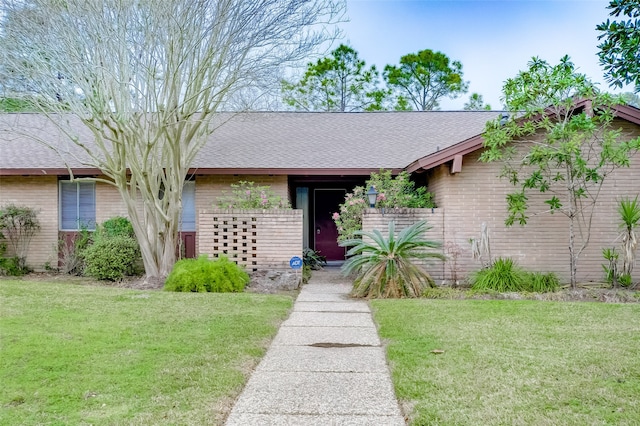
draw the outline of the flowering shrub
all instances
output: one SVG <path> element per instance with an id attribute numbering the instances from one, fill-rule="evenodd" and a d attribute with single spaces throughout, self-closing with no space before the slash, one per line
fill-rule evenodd
<path id="1" fill-rule="evenodd" d="M 237 184 L 231 184 L 232 190 L 229 196 L 223 196 L 218 198 L 218 208 L 233 209 L 290 209 L 290 203 L 274 193 L 268 185 L 264 186 L 256 186 L 253 182 L 241 181 Z"/>
<path id="2" fill-rule="evenodd" d="M 339 234 L 338 241 L 354 238 L 354 233 L 362 229 L 362 213 L 369 205 L 366 193 L 372 185 L 378 193 L 375 207 L 382 208 L 428 208 L 435 207 L 432 195 L 423 187 L 415 188 L 415 183 L 410 180 L 407 172 L 403 171 L 393 179 L 390 170 L 380 170 L 380 172 L 371 174 L 370 179 L 366 181 L 365 187 L 359 186 L 355 187 L 353 192 L 346 194 L 344 203 L 340 205 L 340 211 L 334 213 L 332 217 L 338 229 Z"/>

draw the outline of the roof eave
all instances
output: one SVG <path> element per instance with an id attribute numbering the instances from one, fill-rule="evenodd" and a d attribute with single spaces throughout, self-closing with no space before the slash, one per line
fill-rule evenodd
<path id="1" fill-rule="evenodd" d="M 616 105 L 611 108 L 615 111 L 614 112 L 617 117 L 628 121 L 635 124 L 640 125 L 640 109 L 631 106 L 625 105 Z"/>
<path id="2" fill-rule="evenodd" d="M 482 133 L 466 140 L 421 158 L 413 162 L 404 169 L 410 173 L 422 170 L 428 170 L 453 160 L 456 155 L 465 155 L 482 148 L 483 144 Z M 615 105 L 612 108 L 616 117 L 620 118 L 635 124 L 640 125 L 640 109 L 626 105 Z M 576 108 L 584 107 L 589 108 L 591 104 L 590 100 L 584 99 L 576 102 Z"/>
<path id="3" fill-rule="evenodd" d="M 421 170 L 428 170 L 453 160 L 456 155 L 466 155 L 483 147 L 483 139 L 481 134 L 480 134 L 456 144 L 421 158 L 408 165 L 405 169 L 407 172 L 412 173 Z"/>
<path id="4" fill-rule="evenodd" d="M 189 169 L 189 174 L 202 175 L 291 175 L 314 176 L 365 176 L 369 175 L 373 172 L 377 172 L 382 168 L 391 170 L 393 174 L 398 174 L 404 169 L 400 168 L 390 168 L 384 167 L 372 168 L 367 168 L 193 168 Z M 0 168 L 0 176 L 68 176 L 70 173 L 68 168 Z M 98 169 L 91 168 L 71 168 L 71 172 L 75 175 L 79 176 L 88 175 L 99 175 L 103 173 Z"/>
<path id="5" fill-rule="evenodd" d="M 369 175 L 373 172 L 377 172 L 381 169 L 390 169 L 393 174 L 398 174 L 404 169 L 398 168 L 379 167 L 377 168 L 193 168 L 189 170 L 189 174 L 202 175 L 293 175 L 316 176 L 364 176 Z"/>
<path id="6" fill-rule="evenodd" d="M 0 168 L 0 176 L 66 176 L 70 175 L 70 171 L 75 175 L 79 176 L 94 175 L 99 175 L 103 173 L 97 168 L 70 168 L 72 169 L 64 168 Z"/>

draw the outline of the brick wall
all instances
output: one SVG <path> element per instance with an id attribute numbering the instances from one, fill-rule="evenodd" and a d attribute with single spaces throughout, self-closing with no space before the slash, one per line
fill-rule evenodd
<path id="1" fill-rule="evenodd" d="M 56 176 L 0 176 L 0 206 L 11 204 L 30 207 L 39 211 L 37 218 L 42 228 L 32 239 L 27 257 L 27 264 L 32 268 L 39 271 L 44 270 L 45 265 L 48 261 L 54 268 L 57 263 L 58 217 L 58 180 Z"/>
<path id="2" fill-rule="evenodd" d="M 28 265 L 38 271 L 43 270 L 45 263 L 49 262 L 53 266 L 57 265 L 58 223 L 58 176 L 0 176 L 0 205 L 12 203 L 19 205 L 25 205 L 40 210 L 38 217 L 41 222 L 42 229 L 32 240 L 27 261 Z M 288 189 L 287 176 L 216 175 L 218 176 L 198 176 L 196 182 L 196 210 L 211 209 L 217 197 L 230 192 L 230 184 L 242 181 L 252 181 L 259 185 L 270 185 L 273 191 L 285 199 L 288 199 Z M 126 207 L 117 189 L 109 184 L 96 182 L 96 222 L 100 223 L 114 216 L 128 216 Z"/>
<path id="3" fill-rule="evenodd" d="M 303 244 L 302 210 L 201 210 L 198 216 L 199 226 L 197 236 L 199 253 L 213 257 L 223 253 L 246 267 L 248 271 L 271 269 L 290 269 L 289 260 L 294 256 L 302 256 Z"/>
<path id="4" fill-rule="evenodd" d="M 128 217 L 127 209 L 118 190 L 113 186 L 105 183 L 97 182 L 95 187 L 96 195 L 96 223 L 100 224 L 108 219 L 117 216 Z"/>
<path id="5" fill-rule="evenodd" d="M 496 163 L 479 163 L 479 151 L 465 156 L 461 173 L 451 175 L 448 163 L 438 167 L 430 180 L 430 190 L 435 192 L 438 206 L 444 208 L 444 240 L 458 244 L 463 249 L 459 271 L 464 274 L 478 269 L 480 265 L 472 260 L 469 239 L 479 237 L 482 223 L 486 223 L 489 229 L 492 256 L 513 257 L 521 265 L 531 270 L 545 272 L 553 271 L 565 282 L 569 282 L 568 219 L 563 215 L 558 213 L 551 215 L 545 212 L 545 194 L 532 194 L 529 198 L 529 220 L 526 226 L 515 225 L 509 228 L 504 225 L 506 214 L 506 193 L 514 189 L 509 183 L 499 177 L 500 165 Z M 589 244 L 578 260 L 578 281 L 603 281 L 602 248 L 620 246 L 617 208 L 618 200 L 623 197 L 633 197 L 640 193 L 640 153 L 632 158 L 631 167 L 617 170 L 605 180 L 595 211 Z M 628 136 L 640 134 L 637 126 L 622 121 L 618 122 Z M 640 266 L 637 260 L 633 280 L 640 281 Z"/>
<path id="6" fill-rule="evenodd" d="M 403 229 L 421 220 L 425 220 L 431 228 L 425 234 L 424 239 L 443 242 L 444 238 L 444 210 L 440 208 L 432 209 L 414 209 L 404 208 L 402 209 L 385 209 L 384 213 L 379 209 L 366 209 L 363 215 L 363 231 L 370 232 L 377 228 L 383 235 L 388 236 L 388 225 L 390 221 L 394 221 L 397 234 Z M 445 279 L 445 263 L 439 260 L 434 259 L 423 262 L 420 262 L 435 280 L 438 281 Z M 443 253 L 443 248 L 438 251 Z"/>
<path id="7" fill-rule="evenodd" d="M 289 200 L 288 183 L 288 179 L 286 175 L 198 175 L 196 178 L 196 212 L 218 208 L 217 201 L 218 197 L 227 195 L 231 195 L 232 188 L 230 184 L 236 184 L 241 181 L 253 182 L 258 186 L 269 185 L 274 193 L 285 200 Z M 199 215 L 196 216 L 196 229 L 200 230 Z M 199 252 L 199 237 L 196 241 L 196 252 Z"/>

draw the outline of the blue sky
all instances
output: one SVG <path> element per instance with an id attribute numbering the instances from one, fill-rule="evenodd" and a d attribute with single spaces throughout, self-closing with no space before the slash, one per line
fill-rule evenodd
<path id="1" fill-rule="evenodd" d="M 347 16 L 349 21 L 340 25 L 344 32 L 342 42 L 351 45 L 369 65 L 375 64 L 381 72 L 385 64 L 397 64 L 401 56 L 425 49 L 439 50 L 453 60 L 460 60 L 463 65 L 464 79 L 470 82 L 469 93 L 454 100 L 442 99 L 441 109 L 461 109 L 471 92 L 479 92 L 494 109 L 501 109 L 501 89 L 504 81 L 525 69 L 532 56 L 538 56 L 555 65 L 567 53 L 581 72 L 600 84 L 601 89 L 609 89 L 596 55 L 598 42 L 595 26 L 608 18 L 608 0 L 347 0 Z"/>

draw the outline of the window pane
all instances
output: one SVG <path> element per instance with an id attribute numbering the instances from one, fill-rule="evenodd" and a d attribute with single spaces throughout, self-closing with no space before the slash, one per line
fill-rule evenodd
<path id="1" fill-rule="evenodd" d="M 297 187 L 296 190 L 296 200 L 295 209 L 303 209 L 303 247 L 309 247 L 309 188 L 305 187 Z"/>
<path id="2" fill-rule="evenodd" d="M 78 216 L 80 228 L 85 228 L 90 230 L 94 230 L 96 226 L 95 192 L 95 184 L 92 182 L 78 182 L 79 192 L 79 207 Z"/>
<path id="3" fill-rule="evenodd" d="M 95 183 L 91 182 L 77 182 L 61 181 L 59 186 L 60 190 L 60 230 L 79 230 L 83 228 L 91 230 L 95 230 Z"/>
<path id="4" fill-rule="evenodd" d="M 60 230 L 78 230 L 77 213 L 77 205 L 78 201 L 77 196 L 77 184 L 70 182 L 60 182 Z"/>
<path id="5" fill-rule="evenodd" d="M 180 227 L 180 231 L 196 231 L 196 215 L 195 192 L 195 181 L 186 181 L 183 186 L 182 203 L 182 210 Z"/>

